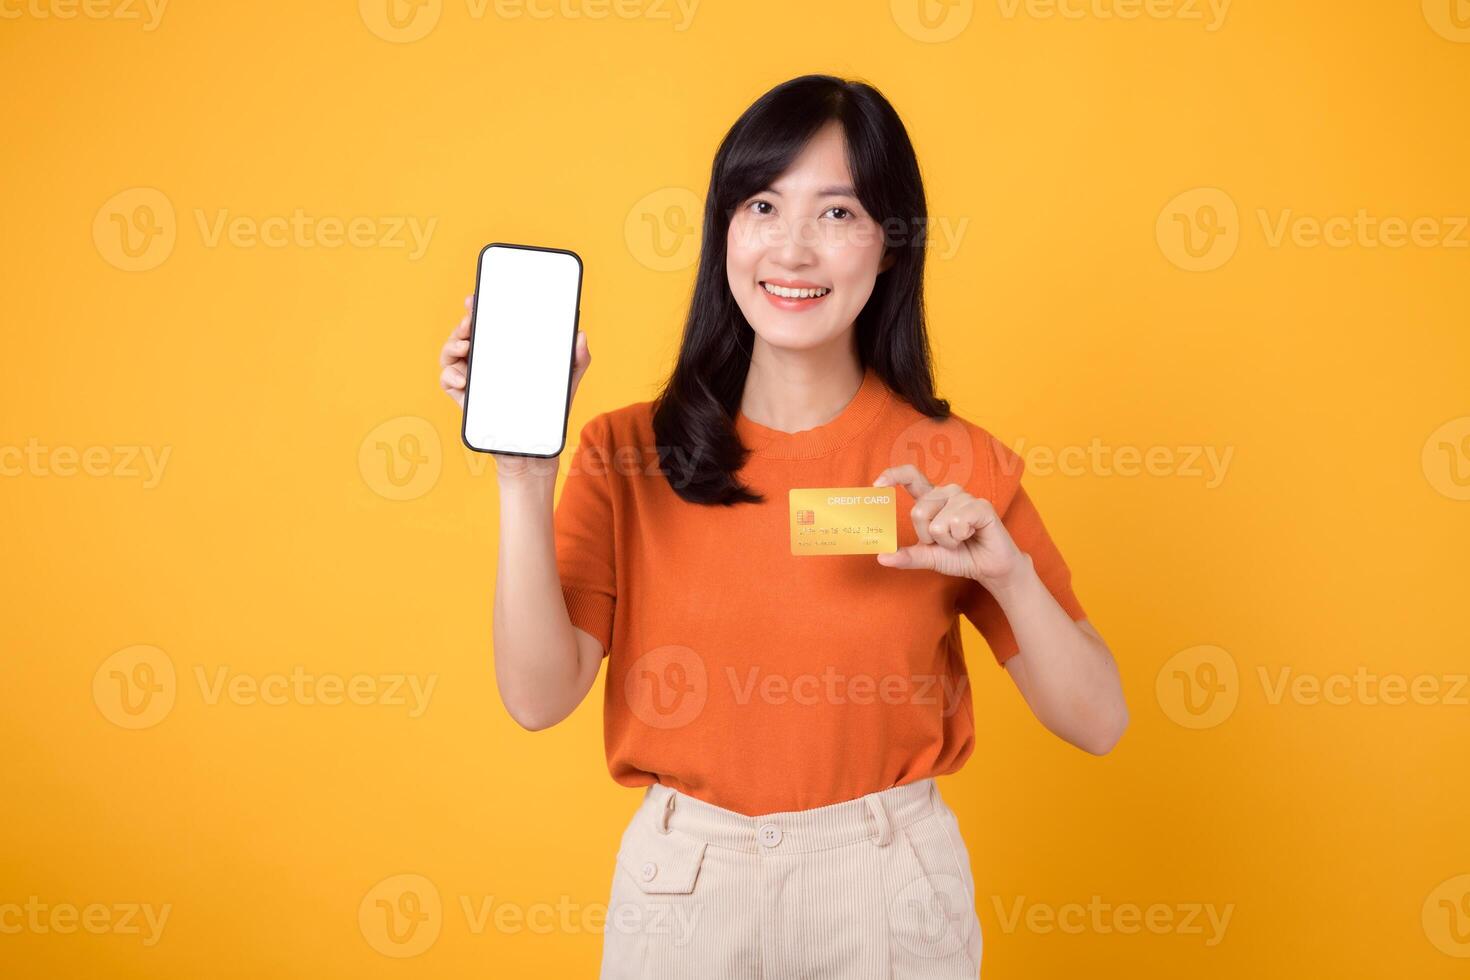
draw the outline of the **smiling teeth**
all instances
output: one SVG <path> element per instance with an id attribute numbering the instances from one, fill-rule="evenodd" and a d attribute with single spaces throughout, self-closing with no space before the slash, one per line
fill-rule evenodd
<path id="1" fill-rule="evenodd" d="M 793 289 L 776 286 L 762 281 L 761 286 L 768 292 L 783 298 L 811 298 L 823 296 L 830 292 L 829 288 L 822 287 L 816 288 Z"/>

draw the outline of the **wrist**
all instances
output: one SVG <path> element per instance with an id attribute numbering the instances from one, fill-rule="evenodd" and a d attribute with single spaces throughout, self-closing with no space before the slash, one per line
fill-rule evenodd
<path id="1" fill-rule="evenodd" d="M 1018 552 L 1018 556 L 1011 570 L 1002 577 L 980 580 L 980 584 L 1004 607 L 1022 597 L 1041 584 L 1032 559 L 1026 552 Z"/>
<path id="2" fill-rule="evenodd" d="M 497 480 L 501 499 L 505 501 L 519 501 L 523 500 L 538 501 L 550 498 L 554 495 L 556 476 L 555 471 L 549 475 L 535 474 L 520 474 L 513 476 L 499 474 Z"/>

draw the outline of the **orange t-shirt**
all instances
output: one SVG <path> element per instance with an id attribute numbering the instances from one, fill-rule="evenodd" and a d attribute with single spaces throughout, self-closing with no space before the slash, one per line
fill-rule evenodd
<path id="1" fill-rule="evenodd" d="M 870 367 L 851 403 L 825 425 L 791 434 L 767 428 L 738 413 L 734 423 L 744 445 L 754 450 L 738 476 L 766 501 L 727 506 L 691 504 L 679 498 L 658 466 L 650 400 L 600 414 L 584 425 L 555 513 L 556 557 L 570 621 L 602 641 L 607 659 L 604 728 L 609 769 L 616 782 L 635 787 L 657 782 L 746 816 L 822 806 L 959 769 L 974 749 L 974 720 L 958 616 L 962 613 L 985 637 L 1000 664 L 1018 651 L 1014 636 L 998 604 L 976 581 L 925 570 L 887 568 L 872 555 L 792 556 L 790 548 L 788 489 L 868 486 L 886 468 L 912 461 L 935 485 L 953 483 L 992 502 L 1019 548 L 1030 555 L 1040 578 L 1073 620 L 1086 616 L 1070 586 L 1070 571 L 1021 484 L 1022 459 L 983 429 L 957 416 L 935 422 L 902 401 Z M 898 545 L 917 544 L 907 489 L 898 487 Z"/>

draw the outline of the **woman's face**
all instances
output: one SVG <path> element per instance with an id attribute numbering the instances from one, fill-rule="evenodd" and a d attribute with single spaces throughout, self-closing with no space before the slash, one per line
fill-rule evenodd
<path id="1" fill-rule="evenodd" d="M 854 193 L 845 155 L 845 139 L 840 125 L 834 120 L 817 132 L 790 167 L 766 189 L 738 204 L 727 237 L 727 276 L 733 296 L 758 338 L 775 348 L 814 349 L 845 337 L 871 294 L 878 273 L 892 265 L 892 256 L 885 257 L 880 225 L 863 208 Z M 771 287 L 782 287 L 787 296 L 774 294 Z"/>

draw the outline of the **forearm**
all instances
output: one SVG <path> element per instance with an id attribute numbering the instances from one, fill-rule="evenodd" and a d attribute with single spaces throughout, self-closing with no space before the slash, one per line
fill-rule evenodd
<path id="1" fill-rule="evenodd" d="M 1036 716 L 1051 731 L 1067 741 L 1094 754 L 1105 754 L 1119 740 L 1129 720 L 1117 666 L 1106 644 L 1094 633 L 1075 623 L 1037 575 L 1029 555 L 1025 557 L 1012 580 L 991 590 L 1005 615 L 1022 653 L 1006 662 Z"/>
<path id="2" fill-rule="evenodd" d="M 517 722 L 534 730 L 559 722 L 576 706 L 580 667 L 575 634 L 567 612 L 556 561 L 552 498 L 554 494 L 554 478 L 547 480 L 502 480 L 500 484 L 500 520 L 493 622 L 495 672 L 502 701 Z"/>

